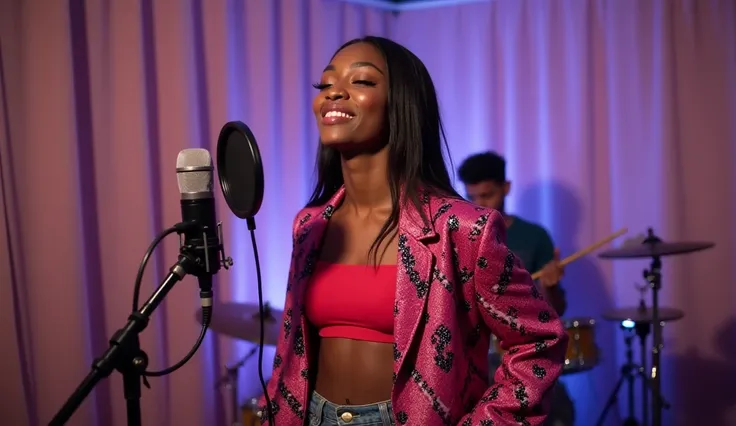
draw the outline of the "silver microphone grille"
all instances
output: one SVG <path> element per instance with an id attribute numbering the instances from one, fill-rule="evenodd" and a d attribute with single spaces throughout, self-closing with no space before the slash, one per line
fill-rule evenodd
<path id="1" fill-rule="evenodd" d="M 176 165 L 178 186 L 183 200 L 184 199 L 209 198 L 213 197 L 213 165 L 211 155 L 206 149 L 196 148 L 186 149 L 179 152 Z"/>

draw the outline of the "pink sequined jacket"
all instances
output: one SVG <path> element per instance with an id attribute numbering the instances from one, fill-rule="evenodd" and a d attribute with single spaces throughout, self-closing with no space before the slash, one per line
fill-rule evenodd
<path id="1" fill-rule="evenodd" d="M 425 195 L 423 199 L 424 214 L 432 223 L 424 224 L 418 212 L 409 204 L 400 212 L 398 241 L 399 245 L 397 285 L 394 310 L 394 383 L 391 399 L 396 423 L 423 426 L 448 425 L 540 425 L 546 416 L 549 392 L 562 370 L 567 340 L 562 323 L 510 250 L 505 245 L 505 226 L 502 216 L 496 211 L 477 207 L 463 200 Z M 315 343 L 308 338 L 312 332 L 304 313 L 305 290 L 318 258 L 323 234 L 332 214 L 345 196 L 341 188 L 325 206 L 303 209 L 294 220 L 293 249 L 282 326 L 274 360 L 273 373 L 267 387 L 276 426 L 305 425 L 310 396 L 309 371 L 316 362 Z M 495 384 L 489 387 L 487 358 L 491 333 L 496 335 L 507 352 L 494 378 Z M 268 424 L 263 397 L 261 409 L 263 424 Z"/>

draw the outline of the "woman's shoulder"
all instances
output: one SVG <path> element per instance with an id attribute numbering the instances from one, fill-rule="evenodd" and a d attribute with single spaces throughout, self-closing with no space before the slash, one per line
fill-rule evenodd
<path id="1" fill-rule="evenodd" d="M 307 223 L 312 219 L 319 216 L 324 214 L 326 206 L 307 206 L 298 211 L 294 218 L 293 223 L 293 230 L 296 231 Z"/>
<path id="2" fill-rule="evenodd" d="M 488 222 L 497 221 L 501 216 L 499 212 L 495 210 L 479 206 L 459 197 L 430 195 L 429 200 L 430 210 L 435 223 L 444 219 L 449 222 L 451 230 L 461 230 L 471 228 L 485 227 Z"/>

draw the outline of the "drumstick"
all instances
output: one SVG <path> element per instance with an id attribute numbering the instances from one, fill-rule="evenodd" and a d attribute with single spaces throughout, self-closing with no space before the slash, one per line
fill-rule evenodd
<path id="1" fill-rule="evenodd" d="M 560 266 L 565 266 L 581 257 L 590 253 L 624 234 L 628 231 L 628 228 L 623 228 L 618 231 L 595 243 L 587 247 L 580 250 L 560 261 Z M 532 279 L 536 280 L 540 278 L 542 274 L 542 270 L 536 272 L 532 275 Z"/>

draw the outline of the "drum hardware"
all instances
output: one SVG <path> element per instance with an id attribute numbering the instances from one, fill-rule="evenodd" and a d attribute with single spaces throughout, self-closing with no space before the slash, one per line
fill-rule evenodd
<path id="1" fill-rule="evenodd" d="M 219 388 L 223 386 L 230 391 L 231 403 L 231 412 L 232 426 L 244 426 L 239 422 L 240 417 L 238 397 L 238 390 L 239 370 L 257 351 L 259 347 L 256 346 L 236 363 L 230 367 L 226 366 L 226 373 L 217 382 L 215 388 Z"/>
<path id="2" fill-rule="evenodd" d="M 648 228 L 647 236 L 640 244 L 613 249 L 599 254 L 599 257 L 606 259 L 620 259 L 651 258 L 650 268 L 643 271 L 643 275 L 652 291 L 651 323 L 653 327 L 652 362 L 651 373 L 651 390 L 655 396 L 652 400 L 652 426 L 662 426 L 662 398 L 656 396 L 661 395 L 661 351 L 663 350 L 662 321 L 659 303 L 659 293 L 662 285 L 661 266 L 662 268 L 661 257 L 666 256 L 696 252 L 713 247 L 715 243 L 707 242 L 694 242 L 666 243 L 655 235 L 652 228 Z"/>
<path id="3" fill-rule="evenodd" d="M 647 285 L 637 286 L 640 293 L 639 307 L 615 310 L 602 315 L 606 320 L 620 322 L 620 327 L 625 332 L 626 362 L 620 369 L 620 376 L 605 405 L 595 425 L 602 426 L 609 412 L 615 405 L 618 399 L 618 394 L 625 381 L 627 383 L 628 403 L 628 417 L 622 422 L 623 426 L 639 426 L 640 424 L 636 419 L 634 411 L 634 385 L 637 377 L 641 379 L 642 387 L 641 392 L 643 426 L 647 426 L 649 405 L 648 400 L 649 393 L 652 392 L 651 379 L 646 375 L 647 347 L 646 343 L 652 320 L 651 311 L 646 308 L 644 297 Z M 662 308 L 662 322 L 669 321 L 674 321 L 684 317 L 684 312 L 675 309 Z M 637 365 L 633 361 L 632 343 L 634 336 L 638 336 L 640 344 L 641 364 Z M 669 409 L 669 403 L 659 394 L 663 408 Z"/>

